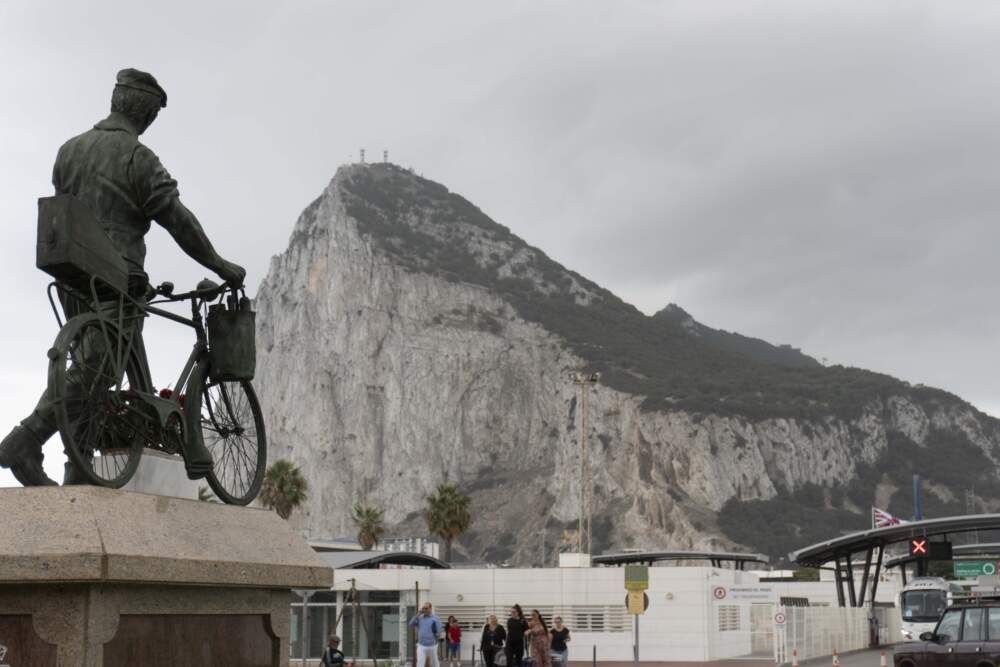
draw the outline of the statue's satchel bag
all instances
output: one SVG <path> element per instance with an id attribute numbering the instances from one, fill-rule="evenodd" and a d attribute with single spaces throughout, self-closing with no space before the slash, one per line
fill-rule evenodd
<path id="1" fill-rule="evenodd" d="M 109 287 L 122 292 L 127 291 L 128 277 L 127 264 L 89 208 L 82 201 L 71 195 L 58 195 L 38 199 L 39 210 L 37 234 L 36 266 L 59 281 L 90 294 L 91 279 L 96 277 L 98 291 L 103 292 Z"/>

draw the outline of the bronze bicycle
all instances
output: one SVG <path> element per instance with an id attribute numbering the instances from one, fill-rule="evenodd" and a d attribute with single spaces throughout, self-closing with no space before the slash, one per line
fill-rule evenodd
<path id="1" fill-rule="evenodd" d="M 48 289 L 49 299 L 61 328 L 49 353 L 48 393 L 67 456 L 87 483 L 115 488 L 121 487 L 133 477 L 145 448 L 183 457 L 190 443 L 203 444 L 212 455 L 212 466 L 205 479 L 218 498 L 226 503 L 244 505 L 255 499 L 263 480 L 267 456 L 266 433 L 261 408 L 251 382 L 253 371 L 253 314 L 242 286 L 203 280 L 191 291 L 175 295 L 171 282 L 152 287 L 142 278 L 74 257 L 72 271 L 52 259 L 61 253 L 42 247 L 40 226 L 39 266 L 57 277 Z M 144 320 L 153 315 L 193 328 L 196 342 L 173 387 L 157 391 L 152 380 L 141 334 Z M 191 317 L 185 317 L 158 306 L 189 301 Z M 61 219 L 58 213 L 50 215 L 56 225 Z M 70 236 L 76 232 L 63 230 L 58 233 Z M 64 323 L 59 304 L 68 317 Z"/>

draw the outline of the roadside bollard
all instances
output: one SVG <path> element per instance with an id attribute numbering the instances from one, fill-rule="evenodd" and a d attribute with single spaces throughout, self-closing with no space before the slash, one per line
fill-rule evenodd
<path id="1" fill-rule="evenodd" d="M 832 667 L 840 667 L 840 663 L 837 651 L 836 649 L 833 650 L 832 659 Z"/>
<path id="2" fill-rule="evenodd" d="M 793 649 L 791 667 L 799 667 L 799 662 L 797 653 L 797 649 Z"/>
<path id="3" fill-rule="evenodd" d="M 880 667 L 887 667 L 887 661 L 886 652 L 883 650 L 880 655 Z"/>

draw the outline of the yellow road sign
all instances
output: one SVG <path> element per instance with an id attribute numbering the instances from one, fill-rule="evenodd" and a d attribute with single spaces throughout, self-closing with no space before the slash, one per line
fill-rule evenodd
<path id="1" fill-rule="evenodd" d="M 649 577 L 647 565 L 625 565 L 625 588 L 629 591 L 643 591 L 649 589 Z"/>
<path id="2" fill-rule="evenodd" d="M 626 602 L 628 613 L 633 614 L 643 614 L 648 605 L 648 598 L 644 592 L 640 590 L 629 590 L 627 594 Z"/>

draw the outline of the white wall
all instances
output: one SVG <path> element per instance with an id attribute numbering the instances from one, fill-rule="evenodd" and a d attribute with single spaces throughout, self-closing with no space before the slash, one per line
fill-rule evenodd
<path id="1" fill-rule="evenodd" d="M 632 660 L 632 617 L 625 612 L 624 568 L 603 567 L 597 568 L 402 570 L 342 570 L 335 572 L 335 589 L 349 590 L 351 578 L 356 578 L 360 589 L 412 591 L 416 582 L 421 588 L 421 600 L 429 599 L 441 615 L 453 613 L 469 625 L 462 655 L 468 655 L 488 614 L 495 613 L 504 621 L 509 607 L 517 601 L 527 612 L 536 607 L 549 619 L 555 612 L 563 616 L 571 630 L 570 660 L 588 661 L 596 645 L 598 661 L 623 661 Z M 805 597 L 814 603 L 826 602 L 836 607 L 836 593 L 832 582 L 759 582 L 756 574 L 712 567 L 650 567 L 649 609 L 639 617 L 641 661 L 706 661 L 746 656 L 767 643 L 774 630 L 772 620 L 780 596 Z M 592 633 L 574 625 L 575 614 L 591 614 L 603 619 L 605 631 Z M 720 625 L 720 608 L 739 617 L 725 632 Z M 895 587 L 882 582 L 879 588 L 878 600 L 894 600 Z M 719 586 L 727 592 L 720 601 L 713 593 Z M 751 608 L 758 618 L 751 623 Z"/>

